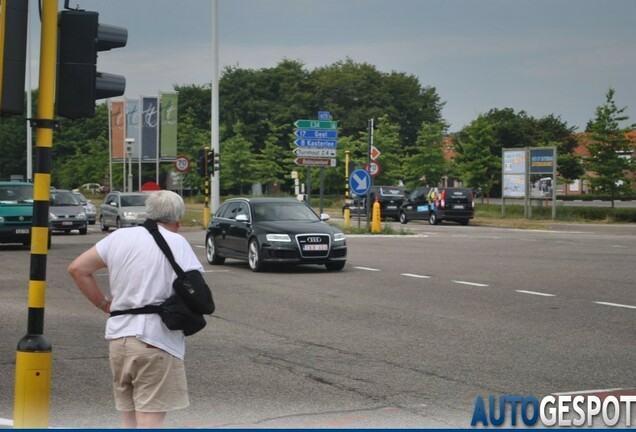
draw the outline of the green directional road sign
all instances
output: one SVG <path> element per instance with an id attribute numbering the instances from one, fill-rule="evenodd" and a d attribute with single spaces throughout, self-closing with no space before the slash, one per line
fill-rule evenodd
<path id="1" fill-rule="evenodd" d="M 297 120 L 293 125 L 298 128 L 315 129 L 337 129 L 337 121 L 331 121 L 309 120 Z"/>

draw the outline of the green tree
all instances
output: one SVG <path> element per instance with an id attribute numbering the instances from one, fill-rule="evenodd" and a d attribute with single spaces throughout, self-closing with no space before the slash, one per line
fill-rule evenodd
<path id="1" fill-rule="evenodd" d="M 495 129 L 491 122 L 483 116 L 479 116 L 477 120 L 473 121 L 468 127 L 464 129 L 463 139 L 458 142 L 459 151 L 455 160 L 456 167 L 463 181 L 467 187 L 483 190 L 489 197 L 494 184 L 500 179 L 501 171 L 501 156 L 494 154 L 493 150 L 497 145 Z"/>
<path id="2" fill-rule="evenodd" d="M 223 190 L 227 192 L 235 190 L 241 195 L 252 184 L 257 181 L 254 171 L 252 144 L 242 135 L 243 126 L 239 122 L 233 126 L 236 134 L 232 137 L 220 143 L 220 183 Z"/>
<path id="3" fill-rule="evenodd" d="M 406 185 L 410 190 L 422 185 L 435 186 L 439 184 L 442 178 L 447 172 L 447 164 L 445 159 L 443 150 L 444 142 L 444 134 L 447 126 L 444 122 L 432 123 L 424 123 L 421 125 L 415 147 L 405 156 L 404 165 L 404 179 Z"/>
<path id="4" fill-rule="evenodd" d="M 614 201 L 620 193 L 629 190 L 629 181 L 624 173 L 632 168 L 632 159 L 620 156 L 622 151 L 633 150 L 633 144 L 626 136 L 627 132 L 633 129 L 634 125 L 627 128 L 621 128 L 620 124 L 629 120 L 628 116 L 624 115 L 626 107 L 618 108 L 614 100 L 615 90 L 611 87 L 606 94 L 606 102 L 596 108 L 595 118 L 588 123 L 587 127 L 591 140 L 586 146 L 590 154 L 586 161 L 586 167 L 597 175 L 591 178 L 592 186 L 608 194 L 611 199 L 612 207 L 614 209 Z"/>

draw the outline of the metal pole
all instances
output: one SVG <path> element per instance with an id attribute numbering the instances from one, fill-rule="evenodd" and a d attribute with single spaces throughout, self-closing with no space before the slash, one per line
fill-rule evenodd
<path id="1" fill-rule="evenodd" d="M 43 334 L 46 291 L 46 274 L 47 254 L 50 234 L 48 221 L 51 178 L 53 131 L 57 124 L 54 119 L 54 99 L 56 79 L 58 0 L 43 0 L 42 13 L 40 56 L 39 97 L 37 117 L 34 121 L 36 129 L 36 169 L 34 177 L 34 197 L 31 242 L 30 278 L 28 297 L 28 323 L 27 334 L 18 343 L 16 357 L 16 373 L 14 404 L 14 428 L 49 428 L 50 391 L 52 360 L 52 344 Z"/>
<path id="2" fill-rule="evenodd" d="M 211 146 L 216 155 L 220 155 L 219 132 L 219 97 L 218 93 L 219 77 L 218 35 L 218 0 L 212 0 L 212 44 L 213 58 L 212 71 L 211 94 Z M 210 191 L 211 195 L 211 213 L 214 214 L 220 205 L 220 169 L 211 179 L 211 187 Z"/>

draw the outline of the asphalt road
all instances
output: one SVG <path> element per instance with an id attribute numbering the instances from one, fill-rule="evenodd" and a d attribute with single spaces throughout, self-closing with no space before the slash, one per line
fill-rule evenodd
<path id="1" fill-rule="evenodd" d="M 477 396 L 520 394 L 541 397 L 555 393 L 609 390 L 628 393 L 636 388 L 634 361 L 636 325 L 636 229 L 631 226 L 559 226 L 543 231 L 410 223 L 411 236 L 349 236 L 349 261 L 342 272 L 326 272 L 324 267 L 305 266 L 252 274 L 245 263 L 228 260 L 224 266 L 205 265 L 218 308 L 206 329 L 189 339 L 186 363 L 192 406 L 168 416 L 169 427 L 402 428 L 469 427 Z M 88 235 L 54 235 L 48 258 L 45 333 L 53 345 L 50 427 L 118 427 L 119 417 L 113 406 L 103 329 L 106 316 L 87 302 L 75 288 L 65 270 L 69 261 L 104 235 L 93 225 Z M 16 344 L 26 332 L 29 251 L 0 245 L 0 419 L 12 419 Z M 204 263 L 203 231 L 184 232 Z M 104 288 L 107 283 L 106 271 L 97 277 Z"/>

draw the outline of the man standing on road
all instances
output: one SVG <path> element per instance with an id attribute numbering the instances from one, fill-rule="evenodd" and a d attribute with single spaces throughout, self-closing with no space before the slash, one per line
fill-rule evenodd
<path id="1" fill-rule="evenodd" d="M 126 314 L 108 318 L 104 337 L 109 340 L 109 357 L 113 378 L 113 388 L 116 408 L 123 413 L 123 428 L 158 428 L 163 426 L 167 412 L 187 407 L 189 402 L 184 364 L 185 338 L 183 330 L 172 331 L 165 326 L 158 314 Z M 106 313 L 113 311 L 160 304 L 174 293 L 171 282 L 177 277 L 172 267 L 150 233 L 144 226 L 116 230 L 78 257 L 69 265 L 68 270 L 80 290 L 91 303 Z M 170 247 L 177 263 L 186 271 L 197 269 L 203 273 L 203 268 L 186 239 L 177 233 L 181 219 L 186 211 L 182 197 L 171 191 L 158 191 L 150 193 L 146 201 L 147 218 L 157 221 L 160 232 Z M 112 300 L 105 296 L 97 285 L 94 273 L 104 267 L 108 267 L 110 293 Z"/>

